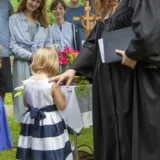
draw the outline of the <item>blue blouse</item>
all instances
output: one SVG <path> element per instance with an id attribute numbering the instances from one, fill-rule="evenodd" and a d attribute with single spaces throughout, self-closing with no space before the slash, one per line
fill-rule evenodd
<path id="1" fill-rule="evenodd" d="M 38 29 L 33 40 L 34 41 L 31 41 L 28 28 L 27 20 L 22 11 L 21 13 L 17 13 L 12 15 L 9 20 L 10 36 L 10 44 L 9 46 L 15 58 L 21 60 L 30 60 L 31 57 L 39 48 L 44 47 L 52 47 L 52 38 L 49 26 L 48 28 L 43 28 L 37 20 L 36 23 L 38 25 Z"/>
<path id="2" fill-rule="evenodd" d="M 9 57 L 10 53 L 9 52 L 9 18 L 10 14 L 13 10 L 12 6 L 9 0 L 0 0 L 0 44 L 2 44 L 2 51 L 3 57 Z"/>
<path id="3" fill-rule="evenodd" d="M 51 26 L 51 31 L 53 40 L 53 44 L 56 44 L 58 46 L 57 50 L 61 50 L 60 51 L 64 49 L 64 47 L 69 47 L 73 49 L 73 36 L 72 23 L 70 23 L 66 21 L 61 27 L 59 25 L 55 23 L 55 24 Z"/>
<path id="4" fill-rule="evenodd" d="M 28 30 L 30 38 L 30 41 L 33 41 L 36 33 L 37 33 L 38 27 L 39 26 L 35 23 L 33 24 L 28 24 Z"/>

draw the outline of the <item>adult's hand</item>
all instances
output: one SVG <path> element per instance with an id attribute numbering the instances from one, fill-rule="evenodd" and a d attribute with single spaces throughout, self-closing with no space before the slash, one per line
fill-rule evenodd
<path id="1" fill-rule="evenodd" d="M 116 53 L 120 54 L 122 57 L 122 63 L 121 61 L 122 64 L 127 66 L 133 69 L 135 68 L 137 61 L 135 61 L 126 56 L 126 55 L 125 51 L 119 50 L 116 49 Z"/>
<path id="2" fill-rule="evenodd" d="M 64 81 L 66 81 L 66 85 L 68 88 L 71 83 L 75 75 L 76 71 L 72 69 L 68 69 L 68 70 L 61 74 L 50 79 L 49 82 L 55 82 L 57 87 L 58 86 L 59 86 L 60 83 Z"/>

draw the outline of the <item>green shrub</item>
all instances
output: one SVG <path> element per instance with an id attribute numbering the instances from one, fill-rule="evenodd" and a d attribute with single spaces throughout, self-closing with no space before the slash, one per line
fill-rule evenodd
<path id="1" fill-rule="evenodd" d="M 12 104 L 12 94 L 10 93 L 6 93 L 5 99 L 4 102 L 5 104 L 10 105 Z"/>

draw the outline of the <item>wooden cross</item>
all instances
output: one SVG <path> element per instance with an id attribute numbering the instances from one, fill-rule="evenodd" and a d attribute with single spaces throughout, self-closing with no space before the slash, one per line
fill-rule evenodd
<path id="1" fill-rule="evenodd" d="M 95 16 L 97 15 L 91 16 L 90 15 L 91 6 L 90 8 L 89 4 L 89 0 L 85 0 L 84 11 L 85 11 L 85 15 L 84 16 L 76 17 L 72 17 L 72 20 L 80 20 L 83 27 L 85 31 L 85 37 L 87 38 L 91 31 L 93 27 L 96 23 L 96 22 L 100 17 Z M 93 26 L 91 28 L 90 22 L 92 21 L 93 22 Z"/>

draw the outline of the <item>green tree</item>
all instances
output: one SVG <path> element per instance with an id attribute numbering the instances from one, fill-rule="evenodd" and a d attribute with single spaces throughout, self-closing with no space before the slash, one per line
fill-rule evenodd
<path id="1" fill-rule="evenodd" d="M 50 5 L 52 1 L 53 0 L 47 0 L 47 14 L 49 21 L 49 22 L 51 25 L 54 24 L 54 19 L 50 11 Z M 12 5 L 13 5 L 14 10 L 15 12 L 18 6 L 18 4 L 20 0 L 11 0 Z M 83 7 L 84 3 L 84 0 L 80 0 L 80 3 Z M 66 3 L 67 5 L 69 2 L 69 0 L 64 0 Z"/>
<path id="2" fill-rule="evenodd" d="M 84 3 L 84 0 L 80 0 L 80 3 L 83 7 Z"/>

